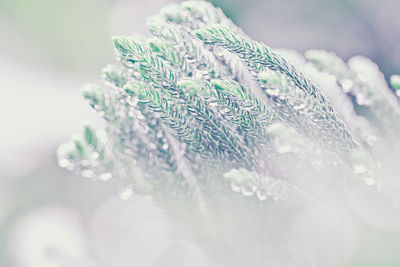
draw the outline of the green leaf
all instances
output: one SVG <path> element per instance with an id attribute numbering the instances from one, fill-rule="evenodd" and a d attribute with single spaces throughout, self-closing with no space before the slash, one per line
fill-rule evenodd
<path id="1" fill-rule="evenodd" d="M 93 128 L 89 126 L 85 126 L 84 129 L 84 137 L 86 142 L 90 145 L 96 150 L 97 150 L 98 146 L 98 141 L 95 130 Z"/>

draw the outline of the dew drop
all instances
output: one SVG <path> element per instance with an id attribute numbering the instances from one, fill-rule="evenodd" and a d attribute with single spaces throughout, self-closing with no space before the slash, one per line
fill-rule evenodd
<path id="1" fill-rule="evenodd" d="M 224 56 L 224 52 L 223 48 L 222 48 L 219 46 L 214 46 L 213 51 L 214 55 L 218 58 L 222 57 Z"/>
<path id="2" fill-rule="evenodd" d="M 367 172 L 367 168 L 363 165 L 361 164 L 357 164 L 353 166 L 354 173 L 357 174 L 362 174 Z"/>
<path id="3" fill-rule="evenodd" d="M 103 143 L 106 143 L 108 139 L 107 136 L 107 132 L 103 130 L 101 130 L 97 132 L 97 136 L 99 140 Z"/>
<path id="4" fill-rule="evenodd" d="M 375 135 L 371 135 L 366 138 L 366 142 L 369 146 L 373 146 L 377 141 L 377 137 Z"/>
<path id="5" fill-rule="evenodd" d="M 124 149 L 124 153 L 126 153 L 128 155 L 132 156 L 134 153 L 131 149 L 127 148 Z"/>
<path id="6" fill-rule="evenodd" d="M 272 199 L 275 201 L 279 201 L 281 198 L 281 196 L 277 193 L 276 192 L 272 192 L 271 195 Z"/>
<path id="7" fill-rule="evenodd" d="M 135 159 L 132 159 L 131 164 L 132 168 L 134 166 L 136 166 L 137 162 Z"/>
<path id="8" fill-rule="evenodd" d="M 85 160 L 80 161 L 80 166 L 83 166 L 81 167 L 88 168 L 86 167 L 90 166 L 90 162 L 88 160 L 84 159 Z"/>
<path id="9" fill-rule="evenodd" d="M 94 173 L 92 172 L 94 171 L 90 170 L 86 169 L 88 170 L 83 170 L 81 174 L 82 176 L 88 178 L 92 177 Z"/>
<path id="10" fill-rule="evenodd" d="M 370 103 L 371 101 L 364 96 L 364 95 L 360 93 L 356 95 L 356 100 L 358 105 L 364 106 L 368 106 L 372 103 Z"/>
<path id="11" fill-rule="evenodd" d="M 130 97 L 127 99 L 127 103 L 132 106 L 136 106 L 138 102 L 138 98 L 136 97 Z"/>
<path id="12" fill-rule="evenodd" d="M 133 194 L 133 190 L 129 187 L 125 188 L 120 194 L 120 197 L 124 200 L 126 200 L 130 198 Z"/>
<path id="13" fill-rule="evenodd" d="M 150 142 L 149 147 L 151 150 L 156 150 L 157 148 L 157 146 L 155 144 L 151 143 Z"/>
<path id="14" fill-rule="evenodd" d="M 67 168 L 70 164 L 70 161 L 66 159 L 59 159 L 58 162 L 59 166 L 63 168 Z"/>
<path id="15" fill-rule="evenodd" d="M 232 191 L 236 192 L 240 192 L 241 190 L 240 184 L 236 181 L 233 181 L 230 183 Z"/>
<path id="16" fill-rule="evenodd" d="M 348 79 L 342 79 L 340 82 L 341 86 L 343 90 L 343 92 L 347 93 L 350 92 L 350 91 L 354 84 L 352 80 Z"/>
<path id="17" fill-rule="evenodd" d="M 302 110 L 306 108 L 304 107 L 306 107 L 304 103 L 302 103 L 298 105 L 293 107 L 294 110 Z"/>
<path id="18" fill-rule="evenodd" d="M 99 178 L 104 181 L 107 181 L 111 179 L 112 178 L 112 174 L 108 172 L 100 174 Z"/>
<path id="19" fill-rule="evenodd" d="M 269 88 L 265 90 L 266 94 L 267 94 L 271 96 L 279 96 L 279 89 L 275 88 Z"/>
<path id="20" fill-rule="evenodd" d="M 165 144 L 163 144 L 162 148 L 163 150 L 167 150 L 169 146 L 166 142 Z"/>
<path id="21" fill-rule="evenodd" d="M 261 188 L 256 192 L 258 193 L 256 193 L 259 200 L 262 201 L 266 200 L 268 197 L 268 190 L 267 192 L 266 188 Z"/>
<path id="22" fill-rule="evenodd" d="M 249 184 L 242 185 L 241 190 L 243 195 L 249 197 L 254 195 L 256 191 L 257 188 L 252 184 L 251 183 L 247 183 Z"/>
<path id="23" fill-rule="evenodd" d="M 365 182 L 368 186 L 372 186 L 375 185 L 376 182 L 374 178 L 370 177 L 366 177 L 368 178 L 365 178 L 364 182 L 365 180 Z"/>
<path id="24" fill-rule="evenodd" d="M 278 152 L 280 154 L 284 154 L 288 153 L 292 151 L 292 147 L 288 144 L 280 144 L 276 145 L 276 152 Z"/>
<path id="25" fill-rule="evenodd" d="M 100 156 L 98 152 L 93 152 L 91 155 L 92 159 L 97 160 L 99 157 Z"/>

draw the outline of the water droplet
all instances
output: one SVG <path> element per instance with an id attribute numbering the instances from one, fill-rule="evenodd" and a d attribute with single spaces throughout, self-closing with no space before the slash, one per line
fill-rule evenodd
<path id="1" fill-rule="evenodd" d="M 281 198 L 280 194 L 277 193 L 277 192 L 273 192 L 272 191 L 271 196 L 274 201 L 279 201 Z"/>
<path id="2" fill-rule="evenodd" d="M 66 159 L 59 159 L 58 162 L 59 166 L 63 168 L 67 168 L 70 164 L 70 161 Z"/>
<path id="3" fill-rule="evenodd" d="M 353 166 L 354 173 L 357 174 L 362 174 L 367 172 L 367 168 L 363 165 L 361 164 L 357 164 Z"/>
<path id="4" fill-rule="evenodd" d="M 218 58 L 223 57 L 224 55 L 224 49 L 222 47 L 218 46 L 214 46 L 213 51 L 214 55 Z"/>
<path id="5" fill-rule="evenodd" d="M 256 192 L 258 193 L 256 193 L 259 200 L 262 201 L 266 200 L 268 197 L 268 190 L 267 192 L 266 188 L 261 188 Z"/>
<path id="6" fill-rule="evenodd" d="M 203 78 L 203 74 L 199 71 L 195 71 L 194 73 L 194 77 L 195 79 L 199 79 L 199 80 Z"/>
<path id="7" fill-rule="evenodd" d="M 132 168 L 134 166 L 136 166 L 137 162 L 135 159 L 132 159 L 131 164 Z"/>
<path id="8" fill-rule="evenodd" d="M 134 96 L 132 97 L 128 97 L 127 99 L 127 103 L 132 106 L 136 106 L 138 102 L 138 98 Z"/>
<path id="9" fill-rule="evenodd" d="M 133 190 L 129 187 L 125 188 L 120 194 L 120 197 L 125 200 L 129 199 L 133 194 Z"/>
<path id="10" fill-rule="evenodd" d="M 351 91 L 351 87 L 352 88 L 354 84 L 352 80 L 348 79 L 344 79 L 340 80 L 340 83 L 343 90 L 343 92 L 347 93 Z"/>
<path id="11" fill-rule="evenodd" d="M 371 100 L 367 99 L 362 93 L 358 93 L 357 95 L 356 93 L 356 100 L 358 105 L 365 106 L 369 106 L 371 104 Z"/>
<path id="12" fill-rule="evenodd" d="M 151 150 L 156 150 L 157 148 L 157 146 L 155 144 L 151 143 L 150 142 L 149 147 Z"/>
<path id="13" fill-rule="evenodd" d="M 368 178 L 365 178 L 364 182 L 365 180 L 365 182 L 368 186 L 372 186 L 375 185 L 376 182 L 374 178 L 370 177 L 366 177 Z"/>
<path id="14" fill-rule="evenodd" d="M 306 108 L 304 107 L 306 107 L 304 103 L 302 103 L 298 105 L 293 107 L 294 110 L 302 110 Z"/>
<path id="15" fill-rule="evenodd" d="M 256 191 L 257 188 L 251 183 L 246 183 L 248 184 L 242 185 L 241 190 L 243 195 L 249 197 L 254 195 Z"/>
<path id="16" fill-rule="evenodd" d="M 87 160 L 85 159 L 80 161 L 80 166 L 83 168 L 88 168 L 90 166 L 90 162 Z"/>
<path id="17" fill-rule="evenodd" d="M 268 88 L 265 90 L 266 94 L 267 94 L 271 96 L 279 96 L 279 89 L 277 88 Z"/>
<path id="18" fill-rule="evenodd" d="M 99 157 L 99 153 L 97 152 L 93 152 L 91 155 L 92 159 L 97 160 Z"/>
<path id="19" fill-rule="evenodd" d="M 108 172 L 100 174 L 99 178 L 104 181 L 107 181 L 111 179 L 112 178 L 112 174 Z"/>
<path id="20" fill-rule="evenodd" d="M 104 130 L 99 130 L 97 133 L 97 137 L 102 143 L 106 143 L 108 139 L 107 136 L 107 132 Z"/>
<path id="21" fill-rule="evenodd" d="M 139 71 L 137 71 L 133 72 L 132 76 L 133 75 L 135 79 L 139 79 L 140 80 L 142 76 L 141 75 Z"/>
<path id="22" fill-rule="evenodd" d="M 92 177 L 94 173 L 93 172 L 92 170 L 86 169 L 88 170 L 83 170 L 81 174 L 82 176 L 88 178 Z"/>
<path id="23" fill-rule="evenodd" d="M 288 144 L 280 144 L 276 145 L 276 152 L 281 153 L 279 154 L 284 154 L 288 153 L 292 151 L 292 147 Z"/>
<path id="24" fill-rule="evenodd" d="M 232 191 L 236 192 L 240 192 L 241 190 L 240 184 L 236 181 L 233 181 L 230 183 Z"/>

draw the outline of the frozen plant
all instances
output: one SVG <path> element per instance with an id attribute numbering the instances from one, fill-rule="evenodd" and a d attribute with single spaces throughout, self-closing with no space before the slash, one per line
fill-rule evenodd
<path id="1" fill-rule="evenodd" d="M 261 202 L 266 216 L 275 216 L 271 210 L 295 210 L 289 215 L 279 215 L 287 221 L 301 213 L 299 206 L 308 206 L 314 202 L 327 203 L 333 198 L 343 198 L 369 210 L 358 215 L 367 221 L 389 227 L 400 225 L 398 189 L 400 182 L 396 176 L 399 172 L 400 148 L 398 140 L 400 129 L 400 111 L 398 95 L 400 88 L 400 76 L 391 77 L 391 90 L 376 65 L 367 58 L 356 56 L 345 62 L 333 53 L 317 50 L 307 51 L 304 56 L 293 51 L 274 49 L 251 39 L 229 20 L 219 9 L 204 1 L 190 1 L 179 4 L 172 4 L 161 10 L 160 14 L 148 19 L 147 27 L 154 37 L 148 39 L 139 36 L 113 37 L 118 63 L 103 68 L 104 85 L 86 85 L 83 91 L 84 96 L 105 122 L 101 130 L 86 125 L 83 134 L 60 146 L 58 156 L 60 166 L 91 178 L 117 184 L 121 189 L 121 197 L 127 198 L 134 193 L 146 194 L 165 204 L 192 200 L 204 221 L 212 222 L 219 209 L 214 207 L 216 199 L 245 203 L 242 211 L 252 213 Z M 380 211 L 381 204 L 390 210 Z M 263 238 L 270 238 L 270 233 L 264 233 Z M 375 197 L 374 206 L 368 202 Z"/>

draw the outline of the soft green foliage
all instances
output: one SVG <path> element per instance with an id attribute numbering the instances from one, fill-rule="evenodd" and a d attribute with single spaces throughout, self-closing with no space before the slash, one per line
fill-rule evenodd
<path id="1" fill-rule="evenodd" d="M 394 90 L 400 90 L 400 75 L 393 75 L 390 80 L 391 85 Z"/>
<path id="2" fill-rule="evenodd" d="M 273 78 L 271 79 L 273 86 L 276 90 L 300 89 L 310 96 L 316 99 L 315 104 L 311 107 L 313 111 L 322 111 L 324 119 L 318 122 L 323 130 L 325 126 L 320 124 L 326 124 L 327 132 L 332 133 L 328 135 L 324 131 L 323 136 L 332 139 L 332 136 L 340 136 L 340 140 L 335 140 L 334 149 L 338 149 L 338 146 L 346 146 L 350 148 L 357 147 L 351 135 L 347 130 L 327 100 L 316 86 L 291 64 L 278 54 L 268 47 L 255 41 L 253 41 L 242 35 L 238 34 L 227 27 L 222 25 L 217 25 L 205 29 L 201 29 L 196 32 L 197 36 L 206 43 L 220 46 L 239 56 L 253 72 L 258 73 L 267 70 L 278 71 L 282 76 L 277 79 L 284 79 L 287 77 L 293 84 L 285 88 L 281 88 L 285 82 L 278 82 Z M 266 90 L 266 93 L 271 95 L 272 97 L 282 95 L 274 90 Z M 258 77 L 262 85 L 267 82 L 261 80 L 265 74 L 261 73 L 261 77 Z M 308 103 L 303 100 L 303 105 Z"/>
<path id="3" fill-rule="evenodd" d="M 339 84 L 343 91 L 354 97 L 357 105 L 364 107 L 367 116 L 373 120 L 377 124 L 379 128 L 385 131 L 385 135 L 392 135 L 400 130 L 400 124 L 396 123 L 400 120 L 400 115 L 398 101 L 392 97 L 385 82 L 382 82 L 383 76 L 370 60 L 360 57 L 356 57 L 351 60 L 348 65 L 333 53 L 329 53 L 325 51 L 311 50 L 305 54 L 306 58 L 312 62 L 316 67 L 331 74 L 337 76 Z"/>
<path id="4" fill-rule="evenodd" d="M 353 58 L 348 65 L 335 55 L 324 51 L 308 51 L 304 56 L 292 52 L 293 65 L 284 55 L 261 43 L 250 39 L 215 7 L 204 1 L 189 1 L 165 7 L 157 16 L 149 18 L 147 26 L 154 37 L 148 40 L 137 36 L 112 38 L 120 64 L 110 65 L 103 69 L 105 87 L 89 85 L 84 88 L 84 96 L 92 107 L 105 119 L 105 127 L 100 134 L 90 127 L 85 128 L 83 136 L 61 147 L 59 153 L 60 165 L 81 172 L 86 176 L 107 180 L 113 177 L 122 184 L 134 184 L 134 190 L 157 194 L 159 189 L 172 184 L 168 191 L 191 188 L 196 198 L 200 201 L 203 188 L 211 185 L 230 183 L 235 191 L 250 196 L 256 194 L 261 201 L 269 198 L 280 200 L 288 188 L 298 188 L 283 180 L 292 180 L 298 171 L 303 168 L 317 176 L 336 168 L 348 177 L 375 179 L 376 167 L 374 158 L 380 149 L 372 148 L 372 141 L 382 136 L 393 138 L 400 128 L 400 113 L 397 99 L 389 90 L 377 68 L 365 58 Z M 399 76 L 392 76 L 391 83 L 393 89 L 400 90 Z M 343 100 L 347 105 L 344 109 L 340 104 Z M 375 79 L 368 79 L 367 72 Z"/>

